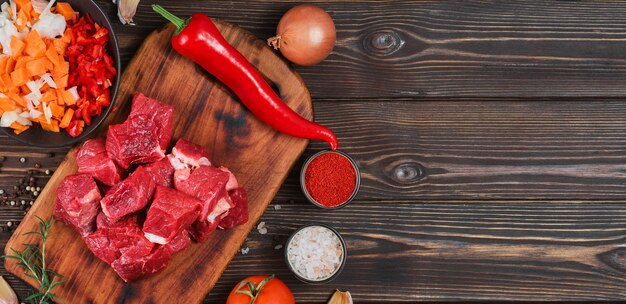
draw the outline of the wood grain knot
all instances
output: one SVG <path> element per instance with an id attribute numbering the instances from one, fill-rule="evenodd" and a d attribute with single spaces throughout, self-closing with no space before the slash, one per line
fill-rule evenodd
<path id="1" fill-rule="evenodd" d="M 364 45 L 364 49 L 369 53 L 376 56 L 387 56 L 392 54 L 402 48 L 405 42 L 398 33 L 392 30 L 383 29 L 372 32 L 366 35 L 363 41 Z"/>
<path id="2" fill-rule="evenodd" d="M 622 275 L 626 273 L 626 248 L 618 248 L 598 255 L 598 259 L 608 266 L 617 271 Z"/>
<path id="3" fill-rule="evenodd" d="M 416 182 L 422 179 L 424 175 L 424 171 L 420 165 L 416 163 L 402 163 L 392 167 L 390 174 L 390 178 L 399 183 L 403 183 L 403 184 Z"/>

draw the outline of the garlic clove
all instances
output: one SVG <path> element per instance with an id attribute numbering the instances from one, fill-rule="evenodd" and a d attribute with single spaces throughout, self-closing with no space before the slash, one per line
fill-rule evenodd
<path id="1" fill-rule="evenodd" d="M 135 16 L 137 7 L 140 1 L 141 0 L 117 0 L 118 4 L 118 16 L 122 24 L 127 24 L 134 25 L 133 18 Z"/>
<path id="2" fill-rule="evenodd" d="M 353 301 L 350 292 L 348 291 L 343 292 L 338 290 L 335 290 L 335 291 L 330 299 L 327 304 L 353 304 Z"/>
<path id="3" fill-rule="evenodd" d="M 11 288 L 1 275 L 0 277 L 0 304 L 17 304 L 19 303 L 16 295 L 12 288 Z"/>

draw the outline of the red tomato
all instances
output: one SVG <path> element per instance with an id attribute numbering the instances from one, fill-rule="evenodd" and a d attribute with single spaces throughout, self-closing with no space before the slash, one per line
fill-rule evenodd
<path id="1" fill-rule="evenodd" d="M 228 297 L 226 304 L 294 304 L 295 300 L 293 294 L 286 284 L 273 276 L 259 275 L 249 277 L 243 280 L 236 285 L 231 292 Z M 269 278 L 264 285 L 262 281 Z M 252 285 L 252 290 L 250 289 L 250 285 Z M 254 302 L 250 301 L 254 298 Z"/>

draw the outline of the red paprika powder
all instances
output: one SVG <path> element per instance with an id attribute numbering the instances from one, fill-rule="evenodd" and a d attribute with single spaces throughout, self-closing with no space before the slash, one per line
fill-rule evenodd
<path id="1" fill-rule="evenodd" d="M 311 197 L 318 203 L 323 206 L 331 208 L 336 207 L 348 201 L 354 192 L 357 182 L 356 171 L 351 161 L 343 155 L 335 152 L 327 152 L 317 156 L 307 165 L 304 176 L 304 182 L 306 190 Z"/>

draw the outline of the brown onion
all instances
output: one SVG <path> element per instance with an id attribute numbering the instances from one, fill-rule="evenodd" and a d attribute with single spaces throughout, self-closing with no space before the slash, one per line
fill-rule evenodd
<path id="1" fill-rule="evenodd" d="M 268 44 L 279 50 L 287 59 L 296 64 L 306 66 L 314 65 L 325 59 L 330 53 L 334 46 L 336 38 L 336 31 L 332 17 L 322 9 L 316 6 L 306 4 L 293 7 L 281 18 L 277 28 L 276 36 L 268 39 Z"/>

